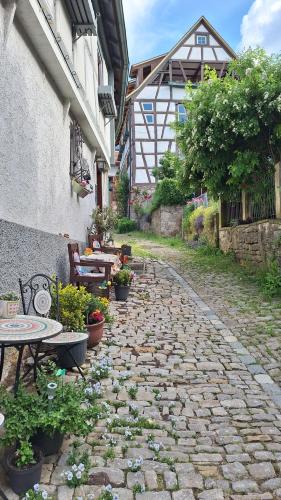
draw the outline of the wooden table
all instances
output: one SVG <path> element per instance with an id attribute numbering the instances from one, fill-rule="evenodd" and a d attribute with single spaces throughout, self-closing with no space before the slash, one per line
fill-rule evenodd
<path id="1" fill-rule="evenodd" d="M 37 361 L 39 350 L 42 342 L 52 338 L 62 331 L 63 327 L 61 323 L 51 319 L 43 317 L 23 315 L 18 315 L 12 319 L 6 319 L 0 318 L 0 343 L 1 351 L 0 374 L 0 379 L 1 381 L 3 371 L 5 351 L 6 347 L 15 347 L 18 351 L 18 356 L 16 368 L 15 387 L 15 392 L 17 392 L 20 376 L 20 370 L 23 353 L 25 346 L 36 346 L 34 358 L 34 377 L 36 380 Z M 31 347 L 30 352 L 32 353 Z"/>

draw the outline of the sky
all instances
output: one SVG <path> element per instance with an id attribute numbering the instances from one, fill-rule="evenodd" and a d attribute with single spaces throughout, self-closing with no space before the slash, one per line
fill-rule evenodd
<path id="1" fill-rule="evenodd" d="M 167 52 L 195 22 L 201 15 L 205 16 L 219 33 L 236 52 L 244 48 L 258 46 L 263 47 L 270 53 L 281 52 L 281 0 L 151 0 L 123 0 L 123 3 L 127 33 L 130 63 L 135 63 L 152 57 Z"/>

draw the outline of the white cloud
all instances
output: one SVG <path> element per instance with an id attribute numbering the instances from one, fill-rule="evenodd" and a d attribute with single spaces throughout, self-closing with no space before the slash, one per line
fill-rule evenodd
<path id="1" fill-rule="evenodd" d="M 268 53 L 276 53 L 281 51 L 281 0 L 255 0 L 251 6 L 247 14 L 243 17 L 241 27 L 241 33 L 242 37 L 241 44 L 241 48 L 255 47 L 258 46 L 266 49 Z"/>
<path id="2" fill-rule="evenodd" d="M 153 21 L 153 11 L 156 5 L 160 3 L 161 0 L 123 0 L 123 4 L 126 26 L 129 51 L 130 55 L 134 57 L 132 62 L 137 62 L 147 57 L 153 57 L 153 49 L 157 42 L 157 38 L 154 33 L 149 31 L 149 26 L 152 19 Z"/>

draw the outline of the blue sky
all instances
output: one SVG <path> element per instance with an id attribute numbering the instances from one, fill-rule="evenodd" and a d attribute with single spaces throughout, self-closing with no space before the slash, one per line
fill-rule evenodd
<path id="1" fill-rule="evenodd" d="M 130 62 L 134 63 L 168 51 L 201 15 L 204 15 L 221 35 L 231 46 L 234 50 L 238 50 L 245 46 L 262 46 L 270 52 L 276 52 L 281 50 L 281 0 L 123 0 L 127 32 Z"/>

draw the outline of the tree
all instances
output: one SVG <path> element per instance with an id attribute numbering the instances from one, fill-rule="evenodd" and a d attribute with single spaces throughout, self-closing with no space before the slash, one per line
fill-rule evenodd
<path id="1" fill-rule="evenodd" d="M 167 151 L 160 160 L 159 162 L 160 166 L 154 168 L 152 172 L 153 176 L 158 180 L 161 180 L 165 178 L 176 178 L 177 174 L 181 167 L 181 163 L 182 163 L 180 159 L 176 154 L 169 151 Z"/>
<path id="2" fill-rule="evenodd" d="M 121 172 L 117 181 L 116 192 L 117 208 L 118 216 L 121 217 L 126 217 L 128 214 L 128 205 L 130 189 L 129 184 L 129 178 L 127 172 Z"/>
<path id="3" fill-rule="evenodd" d="M 281 55 L 269 56 L 260 48 L 242 53 L 238 59 L 230 63 L 227 74 L 223 79 L 218 78 L 214 70 L 206 68 L 205 79 L 197 89 L 192 89 L 191 84 L 187 86 L 187 99 L 185 103 L 188 113 L 188 120 L 184 123 L 176 123 L 177 142 L 184 156 L 184 163 L 182 173 L 182 180 L 195 188 L 203 185 L 207 187 L 209 193 L 216 198 L 220 196 L 228 197 L 242 188 L 249 190 L 264 186 L 273 171 L 274 164 L 280 160 L 281 142 Z"/>

